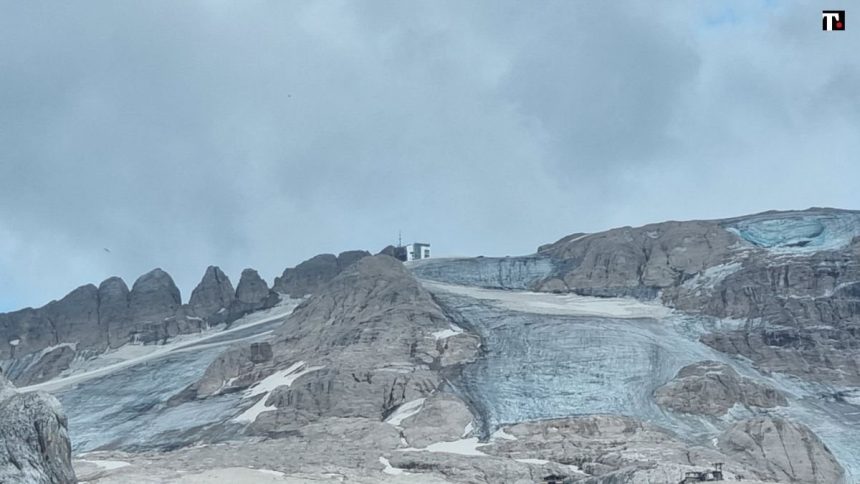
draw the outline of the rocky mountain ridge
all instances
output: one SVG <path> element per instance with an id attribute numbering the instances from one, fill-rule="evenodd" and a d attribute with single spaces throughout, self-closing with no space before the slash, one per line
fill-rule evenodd
<path id="1" fill-rule="evenodd" d="M 247 314 L 274 306 L 283 294 L 301 298 L 313 292 L 359 259 L 371 254 L 365 251 L 347 251 L 338 255 L 322 254 L 286 270 L 271 289 L 255 270 L 245 268 L 235 289 L 227 275 L 217 266 L 209 266 L 187 303 L 183 304 L 180 291 L 169 274 L 158 268 L 139 277 L 130 289 L 120 277 L 110 277 L 97 286 L 90 284 L 81 286 L 59 300 L 52 301 L 40 308 L 28 308 L 8 313 L 0 313 L 0 365 L 13 380 L 20 384 L 33 384 L 52 378 L 68 368 L 76 358 L 86 358 L 130 343 L 158 344 L 178 335 L 199 332 L 211 326 L 230 323 Z"/>
<path id="2" fill-rule="evenodd" d="M 540 254 L 552 260 L 556 270 L 533 286 L 536 290 L 606 296 L 632 296 L 644 299 L 657 298 L 666 305 L 687 312 L 744 321 L 743 329 L 703 336 L 703 342 L 721 351 L 755 360 L 764 370 L 785 372 L 847 385 L 860 385 L 860 212 L 829 209 L 811 209 L 797 212 L 770 212 L 744 217 L 711 221 L 667 222 L 635 228 L 625 227 L 595 234 L 578 234 L 541 248 Z"/>

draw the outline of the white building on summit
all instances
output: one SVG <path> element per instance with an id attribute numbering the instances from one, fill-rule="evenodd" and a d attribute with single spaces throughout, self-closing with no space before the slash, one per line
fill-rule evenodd
<path id="1" fill-rule="evenodd" d="M 414 243 L 407 247 L 407 260 L 415 260 L 426 259 L 430 257 L 430 244 L 426 243 Z"/>
<path id="2" fill-rule="evenodd" d="M 411 261 L 415 260 L 426 259 L 430 257 L 430 244 L 426 243 L 414 243 L 407 245 L 398 245 L 395 249 L 395 257 L 402 261 Z"/>

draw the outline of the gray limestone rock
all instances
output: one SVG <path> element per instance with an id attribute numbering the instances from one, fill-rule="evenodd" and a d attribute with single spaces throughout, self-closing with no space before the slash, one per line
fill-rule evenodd
<path id="1" fill-rule="evenodd" d="M 572 291 L 583 294 L 629 296 L 655 295 L 658 290 L 679 284 L 689 277 L 709 267 L 720 264 L 728 259 L 731 252 L 730 248 L 740 240 L 736 235 L 727 231 L 718 222 L 704 221 L 687 222 L 667 222 L 635 228 L 626 227 L 595 234 L 567 237 L 548 247 L 542 247 L 542 254 L 551 256 L 565 262 L 561 265 L 567 268 L 560 279 Z M 554 281 L 552 290 L 557 290 L 559 283 Z"/>
<path id="2" fill-rule="evenodd" d="M 266 405 L 277 407 L 275 411 L 262 413 L 250 429 L 254 433 L 275 436 L 298 429 L 302 426 L 326 417 L 383 419 L 402 404 L 428 395 L 438 387 L 440 381 L 434 373 L 426 370 L 416 370 L 406 374 L 390 371 L 340 368 L 336 369 L 323 368 L 306 374 L 288 386 L 277 387 L 267 398 Z"/>
<path id="3" fill-rule="evenodd" d="M 573 292 L 586 295 L 661 298 L 662 302 L 679 310 L 747 322 L 742 328 L 702 336 L 703 342 L 721 351 L 749 358 L 762 370 L 783 372 L 839 385 L 860 386 L 860 281 L 860 213 L 830 209 L 811 209 L 800 212 L 772 212 L 724 220 L 657 223 L 638 228 L 622 228 L 594 234 L 570 236 L 541 249 L 541 254 L 553 258 L 556 271 L 535 286 L 546 292 Z"/>
<path id="4" fill-rule="evenodd" d="M 735 405 L 742 405 L 748 408 L 769 408 L 788 405 L 785 396 L 775 389 L 755 382 L 738 374 L 733 368 L 715 361 L 703 361 L 686 366 L 679 371 L 675 378 L 655 391 L 655 400 L 660 406 L 679 412 L 703 415 L 719 416 L 724 415 Z"/>
<path id="5" fill-rule="evenodd" d="M 272 409 L 259 415 L 249 429 L 251 433 L 273 436 L 283 435 L 316 421 L 330 417 L 384 419 L 402 404 L 434 394 L 444 380 L 441 371 L 476 357 L 478 350 L 477 336 L 462 334 L 441 339 L 434 335 L 452 326 L 430 295 L 400 262 L 388 256 L 363 257 L 300 305 L 280 328 L 276 330 L 271 341 L 272 358 L 268 358 L 268 350 L 260 350 L 266 357 L 262 364 L 254 364 L 250 351 L 234 349 L 218 358 L 209 368 L 195 389 L 197 397 L 204 397 L 237 385 L 246 386 L 276 372 L 299 365 L 301 374 L 263 396 L 266 406 Z"/>
<path id="6" fill-rule="evenodd" d="M 275 278 L 273 289 L 279 293 L 288 294 L 294 298 L 303 297 L 316 292 L 339 273 L 336 256 L 332 254 L 321 254 L 301 263 L 294 268 L 286 268 L 281 277 Z"/>
<path id="7" fill-rule="evenodd" d="M 61 345 L 49 351 L 40 352 L 37 360 L 27 365 L 23 371 L 17 372 L 15 380 L 19 385 L 30 385 L 42 382 L 54 377 L 70 367 L 70 365 L 74 359 L 76 352 L 70 345 Z"/>
<path id="8" fill-rule="evenodd" d="M 753 468 L 762 476 L 783 481 L 814 484 L 838 484 L 844 482 L 844 471 L 829 450 L 811 430 L 802 424 L 776 418 L 760 417 L 736 423 L 719 437 L 718 446 L 724 453 Z"/>
<path id="9" fill-rule="evenodd" d="M 235 297 L 239 302 L 250 305 L 255 305 L 260 303 L 269 296 L 269 288 L 265 282 L 254 269 L 247 268 L 243 270 L 239 283 L 237 287 Z"/>
<path id="10" fill-rule="evenodd" d="M 318 292 L 323 286 L 360 259 L 370 256 L 369 252 L 357 250 L 343 252 L 337 256 L 330 254 L 321 254 L 301 263 L 294 268 L 285 269 L 281 277 L 275 279 L 273 289 L 280 293 L 288 294 L 295 299 Z"/>
<path id="11" fill-rule="evenodd" d="M 174 316 L 167 317 L 159 321 L 147 321 L 137 324 L 137 330 L 134 336 L 135 342 L 145 344 L 165 344 L 169 340 L 179 335 L 185 334 L 198 333 L 208 328 L 207 322 L 201 318 L 185 316 L 180 309 Z"/>
<path id="12" fill-rule="evenodd" d="M 170 276 L 161 269 L 155 269 L 142 276 L 134 283 L 129 296 L 130 315 L 133 321 L 140 323 L 151 322 L 160 322 L 169 317 L 174 316 L 182 305 L 180 292 Z"/>
<path id="13" fill-rule="evenodd" d="M 45 316 L 43 311 L 30 308 L 26 308 L 15 312 L 0 314 L 0 359 L 17 358 L 58 343 L 57 335 L 50 320 Z"/>
<path id="14" fill-rule="evenodd" d="M 243 271 L 233 300 L 226 313 L 221 313 L 217 314 L 212 318 L 219 321 L 223 318 L 224 321 L 230 323 L 252 312 L 273 307 L 280 299 L 278 295 L 275 291 L 269 289 L 266 283 L 259 275 L 256 270 L 248 268 Z"/>
<path id="15" fill-rule="evenodd" d="M 51 302 L 41 310 L 50 322 L 60 342 L 74 342 L 79 344 L 83 347 L 101 350 L 107 346 L 107 330 L 101 327 L 99 320 L 99 299 L 98 288 L 90 284 L 77 288 L 60 300 Z"/>
<path id="16" fill-rule="evenodd" d="M 0 482 L 20 484 L 61 484 L 77 482 L 71 463 L 71 448 L 67 431 L 67 419 L 56 399 L 52 396 L 42 392 L 18 393 L 5 377 L 0 374 L 0 436 L 4 445 L 0 445 Z"/>
<path id="17" fill-rule="evenodd" d="M 204 318 L 209 318 L 230 307 L 236 295 L 232 284 L 229 278 L 216 266 L 209 266 L 206 271 L 201 281 L 195 288 L 192 293 L 188 303 L 191 313 L 196 316 Z"/>
<path id="18" fill-rule="evenodd" d="M 435 393 L 423 401 L 417 413 L 404 419 L 400 425 L 403 429 L 402 434 L 411 447 L 424 448 L 434 443 L 458 440 L 471 432 L 469 428 L 473 422 L 473 416 L 467 405 L 460 399 L 453 395 L 445 393 Z"/>
<path id="19" fill-rule="evenodd" d="M 98 294 L 100 327 L 106 328 L 108 343 L 111 348 L 116 348 L 128 343 L 128 337 L 133 330 L 129 309 L 129 290 L 125 282 L 121 278 L 113 277 L 105 280 L 99 285 Z"/>

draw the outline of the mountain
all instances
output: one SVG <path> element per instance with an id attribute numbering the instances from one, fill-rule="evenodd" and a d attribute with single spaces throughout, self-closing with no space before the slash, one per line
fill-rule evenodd
<path id="1" fill-rule="evenodd" d="M 138 294 L 135 309 L 122 305 L 124 284 L 111 280 L 109 305 L 90 301 L 102 288 L 84 287 L 62 305 L 22 312 L 15 321 L 63 321 L 47 338 L 33 330 L 26 347 L 52 351 L 60 361 L 71 344 L 110 348 L 112 334 L 134 334 L 163 344 L 148 353 L 129 343 L 86 360 L 87 366 L 27 388 L 51 389 L 69 413 L 73 452 L 79 478 L 99 483 L 154 481 L 253 482 L 479 483 L 564 481 L 593 484 L 676 483 L 687 473 L 705 476 L 720 473 L 731 482 L 860 483 L 860 370 L 860 292 L 860 212 L 819 208 L 706 221 L 668 222 L 588 234 L 574 233 L 522 257 L 433 259 L 402 263 L 391 257 L 358 251 L 320 255 L 283 272 L 270 290 L 253 270 L 246 270 L 235 290 L 218 268 L 210 268 L 185 306 L 164 273 L 155 273 L 125 292 Z M 228 323 L 202 335 L 173 339 L 182 329 L 176 316 L 205 325 Z M 141 323 L 119 324 L 101 314 L 129 314 Z M 152 324 L 168 332 L 141 331 Z"/>
<path id="2" fill-rule="evenodd" d="M 79 287 L 58 301 L 53 301 L 38 309 L 29 308 L 9 313 L 0 313 L 0 365 L 11 379 L 21 385 L 30 385 L 49 380 L 69 370 L 75 362 L 85 361 L 108 350 L 113 350 L 128 344 L 162 344 L 178 335 L 199 333 L 210 327 L 231 323 L 250 313 L 274 307 L 283 295 L 298 299 L 314 292 L 356 261 L 371 254 L 365 251 L 353 250 L 337 255 L 321 254 L 303 262 L 294 268 L 287 268 L 270 289 L 254 269 L 244 269 L 235 291 L 228 276 L 217 266 L 208 267 L 187 303 L 183 304 L 180 292 L 169 274 L 157 268 L 137 278 L 130 290 L 122 278 L 110 277 L 96 287 L 91 284 Z"/>

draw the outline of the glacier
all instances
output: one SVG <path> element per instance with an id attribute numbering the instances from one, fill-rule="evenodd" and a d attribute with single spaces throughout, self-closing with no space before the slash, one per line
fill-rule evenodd
<path id="1" fill-rule="evenodd" d="M 69 429 L 74 453 L 80 453 L 100 449 L 118 449 L 132 451 L 155 449 L 168 449 L 196 442 L 213 436 L 206 426 L 227 423 L 242 405 L 242 394 L 231 394 L 187 402 L 174 406 L 169 403 L 169 399 L 200 378 L 210 363 L 223 352 L 226 345 L 239 341 L 251 342 L 265 338 L 297 305 L 295 300 L 267 312 L 256 313 L 229 329 L 167 348 L 160 348 L 153 354 L 148 354 L 134 360 L 24 388 L 50 390 L 62 404 L 69 418 Z"/>
<path id="2" fill-rule="evenodd" d="M 821 397 L 836 389 L 783 376 L 760 374 L 749 362 L 719 352 L 699 342 L 699 336 L 711 331 L 736 329 L 740 322 L 676 312 L 630 299 L 577 296 L 472 288 L 430 281 L 422 281 L 455 324 L 482 337 L 482 355 L 476 362 L 465 365 L 460 375 L 451 379 L 449 390 L 466 400 L 476 413 L 484 439 L 506 424 L 588 414 L 618 414 L 637 418 L 662 427 L 698 445 L 712 445 L 713 439 L 736 419 L 747 418 L 764 411 L 736 408 L 726 417 L 716 418 L 675 413 L 657 407 L 652 395 L 655 389 L 672 379 L 680 368 L 697 361 L 716 360 L 731 366 L 740 374 L 784 391 L 791 405 L 765 411 L 771 414 L 796 419 L 813 429 L 842 463 L 850 477 L 860 477 L 860 443 L 853 437 L 860 428 L 860 407 Z M 451 280 L 468 280 L 476 277 L 465 275 Z"/>
<path id="3" fill-rule="evenodd" d="M 481 287 L 505 289 L 528 289 L 534 284 L 550 276 L 556 270 L 551 258 L 537 255 L 530 256 L 506 257 L 444 258 L 418 260 L 406 263 L 416 277 L 426 280 Z"/>
<path id="4" fill-rule="evenodd" d="M 849 244 L 854 237 L 860 236 L 860 214 L 853 212 L 824 212 L 806 211 L 804 212 L 787 212 L 776 214 L 767 213 L 724 222 L 725 228 L 755 246 L 765 248 L 777 253 L 804 253 L 838 249 Z"/>

